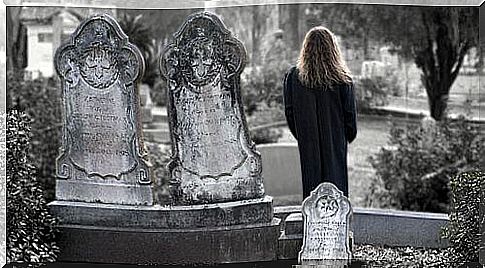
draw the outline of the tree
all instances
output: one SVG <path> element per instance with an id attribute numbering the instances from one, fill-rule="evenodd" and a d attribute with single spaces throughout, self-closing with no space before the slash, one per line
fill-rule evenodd
<path id="1" fill-rule="evenodd" d="M 320 5 L 322 20 L 331 21 L 337 32 L 349 35 L 355 35 L 365 41 L 364 46 L 368 39 L 388 43 L 394 47 L 396 53 L 407 59 L 413 60 L 422 71 L 421 79 L 427 93 L 430 113 L 433 118 L 438 121 L 445 116 L 450 89 L 458 74 L 463 62 L 464 57 L 470 48 L 478 46 L 478 7 L 429 7 L 401 6 L 397 8 L 393 6 L 367 5 L 330 5 L 326 6 Z"/>
<path id="2" fill-rule="evenodd" d="M 145 61 L 145 72 L 141 82 L 153 87 L 158 76 L 158 60 L 157 58 L 158 54 L 156 49 L 155 40 L 151 38 L 153 36 L 151 27 L 142 20 L 143 16 L 142 14 L 136 15 L 138 16 L 133 16 L 127 13 L 123 13 L 120 17 L 119 22 L 120 26 L 128 37 L 130 42 L 134 44 L 140 51 Z"/>
<path id="3" fill-rule="evenodd" d="M 395 24 L 383 31 L 385 40 L 394 45 L 402 56 L 413 59 L 416 64 L 422 71 L 421 81 L 427 92 L 430 114 L 435 120 L 439 121 L 445 116 L 449 94 L 452 85 L 458 75 L 465 56 L 469 49 L 478 45 L 478 8 L 468 7 L 411 7 L 400 11 L 394 10 L 388 14 L 400 19 L 399 24 Z M 383 23 L 391 22 L 392 18 L 386 17 Z M 402 35 L 398 35 L 398 25 L 401 26 Z"/>
<path id="4" fill-rule="evenodd" d="M 7 44 L 6 53 L 6 67 L 7 72 L 18 73 L 24 68 L 26 67 L 26 29 L 21 25 L 20 18 L 22 7 L 6 7 L 6 46 Z M 6 96 L 6 101 L 7 107 L 11 107 L 11 100 L 10 93 L 7 89 Z"/>

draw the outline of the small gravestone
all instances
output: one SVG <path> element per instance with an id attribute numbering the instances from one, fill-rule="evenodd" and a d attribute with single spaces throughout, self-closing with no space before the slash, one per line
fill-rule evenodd
<path id="1" fill-rule="evenodd" d="M 261 158 L 250 138 L 241 100 L 240 87 L 240 75 L 246 63 L 246 52 L 241 42 L 234 38 L 216 15 L 206 12 L 201 12 L 190 16 L 175 35 L 173 42 L 165 49 L 160 64 L 161 70 L 168 82 L 169 100 L 168 108 L 172 145 L 172 160 L 169 165 L 172 197 L 177 204 L 199 204 L 232 201 L 264 197 L 264 192 L 261 171 Z"/>
<path id="2" fill-rule="evenodd" d="M 352 209 L 349 201 L 336 186 L 331 183 L 322 183 L 316 189 L 312 191 L 310 196 L 303 201 L 302 210 L 304 222 L 304 233 L 302 249 L 299 254 L 299 260 L 303 267 L 306 266 L 316 265 L 323 267 L 343 267 L 349 264 L 352 255 L 351 250 L 350 233 L 351 235 L 350 224 L 352 213 Z"/>
<path id="3" fill-rule="evenodd" d="M 107 15 L 96 15 L 84 21 L 72 35 L 69 42 L 57 50 L 55 61 L 56 70 L 62 81 L 64 110 L 63 117 L 64 128 L 60 155 L 57 160 L 57 175 L 56 196 L 57 200 L 128 204 L 152 204 L 152 197 L 149 164 L 145 159 L 146 155 L 142 142 L 137 82 L 143 73 L 144 62 L 138 49 L 128 42 L 128 38 L 114 19 Z"/>

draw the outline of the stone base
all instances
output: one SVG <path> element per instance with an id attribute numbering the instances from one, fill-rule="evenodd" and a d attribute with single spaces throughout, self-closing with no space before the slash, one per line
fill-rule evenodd
<path id="1" fill-rule="evenodd" d="M 260 199 L 256 199 L 203 205 L 179 206 L 135 206 L 108 204 L 78 202 L 58 201 L 51 202 L 49 206 L 52 214 L 57 217 L 62 225 L 100 226 L 107 227 L 148 229 L 155 229 L 213 227 L 229 226 L 234 225 L 267 223 L 271 222 L 273 218 L 272 197 L 268 196 Z"/>
<path id="2" fill-rule="evenodd" d="M 78 262 L 149 264 L 170 264 L 174 265 L 189 264 L 203 264 L 234 263 L 277 260 L 277 246 L 280 219 L 274 219 L 269 223 L 265 223 L 219 227 L 180 229 L 154 229 L 99 227 L 75 225 L 62 225 L 58 226 L 59 231 L 58 244 L 61 250 L 58 261 Z"/>
<path id="3" fill-rule="evenodd" d="M 63 179 L 56 179 L 56 200 L 97 203 L 119 204 L 126 205 L 153 205 L 153 197 L 151 185 L 143 185 L 137 184 L 133 185 L 86 182 L 77 180 Z"/>
<path id="4" fill-rule="evenodd" d="M 292 265 L 293 268 L 340 268 L 349 267 L 350 263 L 348 260 L 325 260 L 323 261 L 319 261 L 322 263 L 316 264 L 306 264 L 304 263 L 300 265 Z"/>

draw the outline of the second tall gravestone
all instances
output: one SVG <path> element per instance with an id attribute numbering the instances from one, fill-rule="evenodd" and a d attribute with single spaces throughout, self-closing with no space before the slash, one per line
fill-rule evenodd
<path id="1" fill-rule="evenodd" d="M 70 42 L 57 50 L 55 62 L 56 69 L 62 81 L 64 109 L 64 126 L 61 153 L 57 160 L 57 170 L 56 199 L 60 200 L 138 205 L 152 205 L 152 196 L 149 164 L 145 159 L 141 136 L 137 79 L 143 75 L 144 62 L 138 49 L 128 42 L 128 38 L 122 31 L 117 22 L 108 15 L 98 15 L 84 21 L 72 36 Z"/>
<path id="2" fill-rule="evenodd" d="M 175 34 L 173 43 L 166 48 L 161 61 L 161 70 L 168 81 L 169 93 L 169 110 L 172 147 L 172 160 L 170 164 L 172 196 L 177 204 L 197 204 L 221 202 L 260 198 L 264 196 L 261 168 L 261 158 L 249 136 L 246 120 L 243 111 L 240 92 L 240 75 L 246 63 L 246 53 L 242 43 L 231 35 L 216 15 L 205 12 L 195 14 L 188 18 L 179 31 Z"/>

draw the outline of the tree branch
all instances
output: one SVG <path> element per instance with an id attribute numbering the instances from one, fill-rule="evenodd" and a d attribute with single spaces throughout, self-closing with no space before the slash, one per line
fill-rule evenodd
<path id="1" fill-rule="evenodd" d="M 465 158 L 461 158 L 461 159 L 453 163 L 446 166 L 442 167 L 436 171 L 429 173 L 425 175 L 420 178 L 421 181 L 429 180 L 441 174 L 445 171 L 451 168 L 457 168 L 467 163 L 467 160 Z"/>

